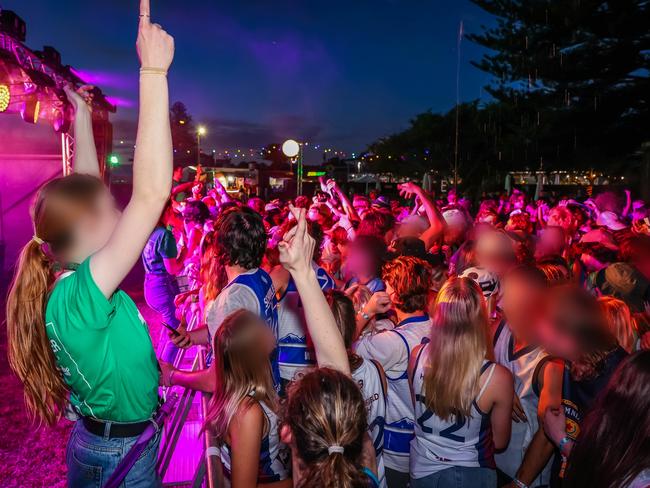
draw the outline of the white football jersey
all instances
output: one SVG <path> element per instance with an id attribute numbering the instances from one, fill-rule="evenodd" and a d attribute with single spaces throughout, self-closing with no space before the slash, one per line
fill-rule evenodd
<path id="1" fill-rule="evenodd" d="M 499 325 L 494 336 L 494 350 L 496 362 L 510 370 L 514 379 L 514 388 L 527 418 L 528 422 L 518 422 L 512 421 L 512 429 L 510 441 L 506 449 L 495 455 L 495 460 L 498 468 L 511 477 L 515 477 L 516 473 L 522 462 L 526 450 L 539 427 L 537 411 L 539 399 L 536 376 L 541 362 L 548 354 L 540 348 L 530 345 L 514 353 L 514 338 L 510 329 L 506 322 L 502 321 Z M 549 485 L 552 458 L 535 481 L 529 485 L 532 487 Z"/>

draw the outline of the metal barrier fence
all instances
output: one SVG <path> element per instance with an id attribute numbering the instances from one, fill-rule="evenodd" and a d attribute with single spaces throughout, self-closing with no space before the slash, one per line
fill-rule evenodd
<path id="1" fill-rule="evenodd" d="M 163 440 L 161 444 L 157 467 L 158 472 L 163 481 L 168 472 L 181 435 L 185 426 L 197 393 L 201 395 L 200 408 L 200 416 L 202 420 L 206 418 L 210 397 L 210 393 L 203 393 L 187 388 L 183 388 L 171 419 L 167 424 L 164 430 Z M 215 444 L 209 429 L 202 429 L 200 435 L 202 439 L 196 441 L 201 443 L 202 449 L 200 460 L 194 471 L 192 478 L 185 481 L 178 481 L 162 484 L 167 487 L 182 485 L 194 488 L 224 488 L 219 451 Z M 195 357 L 194 357 L 190 371 L 198 371 L 205 369 L 207 351 L 206 347 L 199 347 Z M 177 369 L 186 358 L 187 350 L 181 349 L 177 355 L 174 365 Z M 193 330 L 198 324 L 198 314 L 193 314 L 186 330 Z"/>

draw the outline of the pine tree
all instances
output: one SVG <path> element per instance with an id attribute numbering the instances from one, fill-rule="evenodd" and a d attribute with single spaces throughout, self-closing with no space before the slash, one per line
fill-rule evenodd
<path id="1" fill-rule="evenodd" d="M 191 116 L 188 112 L 187 107 L 181 102 L 175 102 L 170 108 L 170 118 L 174 156 L 174 165 L 185 166 L 195 164 L 197 159 L 196 153 L 197 147 L 196 130 Z"/>
<path id="2" fill-rule="evenodd" d="M 513 160 L 535 165 L 537 161 L 544 163 L 544 167 L 555 166 L 610 167 L 638 156 L 644 142 L 650 140 L 650 1 L 644 0 L 471 0 L 477 5 L 496 17 L 496 25 L 467 38 L 491 50 L 474 66 L 493 75 L 495 80 L 485 89 L 502 105 L 507 116 L 500 120 L 502 137 L 510 140 L 509 144 L 503 139 L 498 142 Z"/>

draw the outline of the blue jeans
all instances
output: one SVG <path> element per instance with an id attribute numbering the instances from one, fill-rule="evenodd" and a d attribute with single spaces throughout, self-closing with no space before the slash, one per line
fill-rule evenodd
<path id="1" fill-rule="evenodd" d="M 480 467 L 473 468 L 467 467 L 452 467 L 419 479 L 411 479 L 410 488 L 495 488 L 497 484 L 496 470 Z"/>
<path id="2" fill-rule="evenodd" d="M 95 435 L 87 431 L 80 419 L 74 426 L 67 446 L 66 459 L 68 471 L 67 479 L 69 488 L 100 488 L 105 485 L 114 470 L 135 442 L 138 437 L 118 438 L 108 438 Z M 126 488 L 154 488 L 162 486 L 161 482 L 156 471 L 156 466 L 161 433 L 158 431 L 120 486 Z"/>
<path id="3" fill-rule="evenodd" d="M 169 275 L 147 274 L 145 276 L 144 293 L 145 299 L 149 307 L 161 315 L 162 321 L 176 329 L 180 323 L 176 316 L 176 308 L 174 302 L 175 297 L 179 292 L 177 283 L 173 276 Z M 167 339 L 167 332 L 165 328 L 163 337 L 166 339 L 165 345 L 161 354 L 161 359 L 169 363 L 173 363 L 179 350 L 172 342 Z"/>

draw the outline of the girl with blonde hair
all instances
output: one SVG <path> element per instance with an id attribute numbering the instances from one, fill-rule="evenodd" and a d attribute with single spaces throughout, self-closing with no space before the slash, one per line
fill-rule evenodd
<path id="1" fill-rule="evenodd" d="M 510 435 L 513 392 L 512 375 L 503 367 L 490 361 L 492 355 L 488 334 L 488 316 L 485 301 L 478 285 L 472 279 L 452 277 L 440 290 L 435 305 L 429 342 L 413 350 L 409 366 L 409 374 L 415 408 L 415 439 L 411 442 L 410 463 L 411 487 L 448 486 L 460 478 L 463 486 L 483 487 L 496 486 L 496 469 L 493 450 L 507 446 Z"/>
<path id="2" fill-rule="evenodd" d="M 634 319 L 627 304 L 621 300 L 610 296 L 601 296 L 598 300 L 610 330 L 616 338 L 620 346 L 629 353 L 635 352 L 638 339 L 636 324 Z"/>

